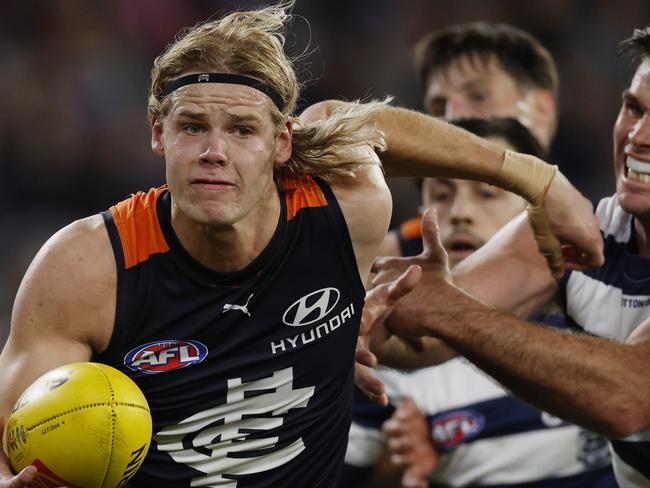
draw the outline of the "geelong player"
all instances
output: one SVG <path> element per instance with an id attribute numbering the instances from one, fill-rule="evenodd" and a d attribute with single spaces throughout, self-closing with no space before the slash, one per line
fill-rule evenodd
<path id="1" fill-rule="evenodd" d="M 621 108 L 613 130 L 616 194 L 601 200 L 595 208 L 605 248 L 605 264 L 593 270 L 568 272 L 557 287 L 537 252 L 525 219 L 510 224 L 494 238 L 455 269 L 456 283 L 485 302 L 522 313 L 533 310 L 557 290 L 565 301 L 568 316 L 583 334 L 565 334 L 552 329 L 536 327 L 478 302 L 452 284 L 445 270 L 445 257 L 435 251 L 426 267 L 432 275 L 423 277 L 422 282 L 435 287 L 412 292 L 413 300 L 407 297 L 391 323 L 392 329 L 406 336 L 430 335 L 439 338 L 486 371 L 527 402 L 567 420 L 609 436 L 615 473 L 620 486 L 627 488 L 647 487 L 650 483 L 650 362 L 650 249 L 648 242 L 650 226 L 650 28 L 635 30 L 632 37 L 621 44 L 622 51 L 632 55 L 638 62 L 633 78 L 623 94 Z M 421 260 L 411 259 L 399 262 L 395 258 L 378 264 L 382 272 Z M 429 221 L 425 227 L 435 230 Z"/>

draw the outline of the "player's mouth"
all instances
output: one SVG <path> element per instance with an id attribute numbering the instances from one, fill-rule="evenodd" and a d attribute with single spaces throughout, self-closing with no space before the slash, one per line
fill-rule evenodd
<path id="1" fill-rule="evenodd" d="M 234 184 L 228 181 L 220 179 L 214 178 L 196 178 L 191 181 L 192 186 L 209 189 L 225 189 L 230 188 L 235 186 Z"/>
<path id="2" fill-rule="evenodd" d="M 626 177 L 630 180 L 638 181 L 644 183 L 650 183 L 650 163 L 641 161 L 632 157 L 628 155 L 625 160 L 626 172 Z"/>
<path id="3" fill-rule="evenodd" d="M 456 234 L 447 239 L 444 246 L 451 258 L 461 259 L 470 255 L 482 246 L 480 241 L 473 236 L 465 234 Z"/>

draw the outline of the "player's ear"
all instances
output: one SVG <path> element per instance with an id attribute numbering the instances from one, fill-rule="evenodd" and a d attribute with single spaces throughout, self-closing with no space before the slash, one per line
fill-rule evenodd
<path id="1" fill-rule="evenodd" d="M 288 117 L 276 138 L 276 149 L 275 166 L 282 166 L 288 161 L 292 154 L 293 130 L 293 120 L 289 117 Z"/>
<path id="2" fill-rule="evenodd" d="M 544 89 L 535 89 L 533 92 L 534 120 L 531 121 L 533 127 L 543 128 L 545 134 L 536 136 L 545 139 L 540 141 L 544 147 L 548 146 L 555 132 L 557 121 L 557 103 L 551 91 Z"/>
<path id="3" fill-rule="evenodd" d="M 158 116 L 154 116 L 151 120 L 151 147 L 153 152 L 158 155 L 164 156 L 164 148 L 162 120 Z"/>

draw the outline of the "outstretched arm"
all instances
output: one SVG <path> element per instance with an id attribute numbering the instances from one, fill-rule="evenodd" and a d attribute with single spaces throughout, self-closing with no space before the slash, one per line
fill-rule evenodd
<path id="1" fill-rule="evenodd" d="M 530 324 L 511 315 L 484 305 L 453 284 L 445 269 L 445 255 L 440 253 L 439 275 L 426 272 L 417 288 L 397 304 L 387 324 L 394 333 L 408 337 L 433 336 L 441 339 L 499 381 L 516 395 L 543 410 L 610 437 L 623 437 L 650 427 L 650 376 L 646 373 L 650 367 L 650 320 L 641 324 L 625 344 L 577 333 L 568 333 Z"/>
<path id="2" fill-rule="evenodd" d="M 557 290 L 557 283 L 550 271 L 543 257 L 539 254 L 527 214 L 523 213 L 503 227 L 479 249 L 456 265 L 452 271 L 454 283 L 480 301 L 500 309 L 506 310 L 521 318 L 526 318 L 537 311 L 553 297 Z"/>
<path id="3" fill-rule="evenodd" d="M 533 157 L 510 152 L 497 145 L 443 121 L 409 110 L 384 105 L 374 112 L 373 120 L 385 134 L 387 150 L 381 154 L 381 159 L 388 176 L 440 176 L 481 180 L 519 194 L 529 201 L 534 211 L 532 220 L 538 245 L 548 260 L 557 277 L 561 274 L 563 265 L 558 243 L 553 238 L 554 234 L 562 243 L 575 246 L 578 251 L 573 254 L 578 258 L 567 264 L 574 269 L 603 264 L 602 243 L 591 205 L 561 174 L 545 163 Z M 329 117 L 337 108 L 344 107 L 347 103 L 338 101 L 325 101 L 308 108 L 300 118 L 311 121 Z M 545 213 L 549 219 L 547 223 Z"/>

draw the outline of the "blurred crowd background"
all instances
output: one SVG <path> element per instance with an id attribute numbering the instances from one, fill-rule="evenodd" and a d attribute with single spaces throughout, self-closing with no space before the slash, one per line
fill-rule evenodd
<path id="1" fill-rule="evenodd" d="M 260 1 L 176 0 L 11 0 L 4 2 L 0 19 L 0 92 L 3 108 L 0 113 L 0 345 L 8 335 L 11 306 L 21 279 L 35 253 L 53 232 L 75 219 L 98 212 L 134 192 L 163 184 L 164 164 L 150 153 L 146 108 L 151 62 L 181 28 L 228 10 L 260 5 Z M 650 0 L 440 0 L 298 0 L 294 13 L 299 14 L 288 40 L 289 53 L 312 52 L 298 67 L 306 87 L 300 108 L 325 98 L 366 99 L 394 95 L 395 104 L 420 110 L 422 91 L 412 65 L 412 47 L 425 32 L 453 23 L 475 20 L 506 22 L 529 31 L 547 46 L 557 60 L 561 80 L 559 132 L 550 157 L 588 197 L 595 199 L 613 191 L 611 128 L 619 108 L 620 96 L 631 71 L 616 55 L 618 42 L 630 36 L 634 28 L 650 26 Z M 416 214 L 418 196 L 411 180 L 390 181 L 395 197 L 393 224 Z"/>

